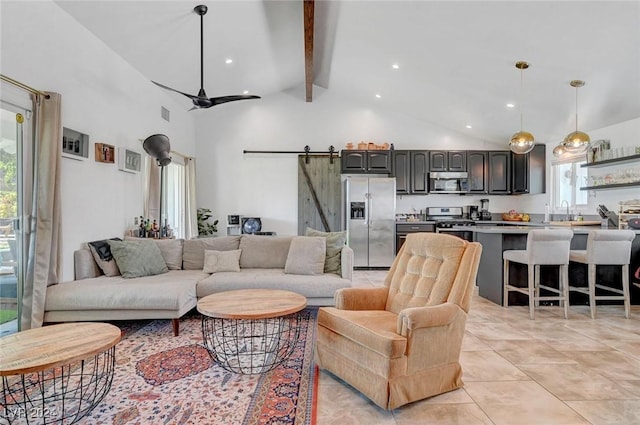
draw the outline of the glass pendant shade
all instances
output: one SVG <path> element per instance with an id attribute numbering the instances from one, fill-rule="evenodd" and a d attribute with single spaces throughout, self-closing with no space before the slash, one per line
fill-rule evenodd
<path id="1" fill-rule="evenodd" d="M 525 154 L 529 152 L 534 149 L 535 143 L 534 137 L 531 133 L 524 131 L 520 131 L 515 133 L 514 133 L 510 140 L 509 144 L 511 151 L 517 154 Z"/>
<path id="2" fill-rule="evenodd" d="M 553 155 L 556 157 L 560 157 L 566 152 L 565 148 L 561 141 L 561 143 L 556 146 L 553 150 Z"/>
<path id="3" fill-rule="evenodd" d="M 523 130 L 522 96 L 523 88 L 523 71 L 529 67 L 528 63 L 523 61 L 519 61 L 514 66 L 521 71 L 520 104 L 520 131 L 513 134 L 509 142 L 509 146 L 511 151 L 517 154 L 525 154 L 533 150 L 535 143 L 534 136 L 530 133 Z"/>
<path id="4" fill-rule="evenodd" d="M 573 153 L 581 153 L 586 151 L 590 144 L 590 137 L 586 133 L 579 131 L 574 131 L 565 137 L 562 144 L 566 151 Z"/>
<path id="5" fill-rule="evenodd" d="M 575 116 L 576 126 L 576 130 L 566 136 L 561 144 L 568 153 L 575 154 L 585 153 L 590 145 L 590 137 L 585 133 L 578 130 L 578 88 L 584 86 L 585 82 L 581 80 L 571 80 L 570 85 L 576 89 L 575 110 L 576 108 Z"/>

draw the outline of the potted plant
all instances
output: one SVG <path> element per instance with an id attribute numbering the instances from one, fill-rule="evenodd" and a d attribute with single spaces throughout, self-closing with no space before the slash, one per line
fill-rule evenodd
<path id="1" fill-rule="evenodd" d="M 207 208 L 198 208 L 197 212 L 198 232 L 199 236 L 205 236 L 212 235 L 217 233 L 217 225 L 220 220 L 216 220 L 212 223 L 208 222 L 208 221 L 212 216 L 211 210 Z"/>

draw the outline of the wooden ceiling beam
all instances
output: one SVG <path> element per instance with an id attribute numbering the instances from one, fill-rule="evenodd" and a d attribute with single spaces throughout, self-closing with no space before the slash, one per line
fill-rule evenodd
<path id="1" fill-rule="evenodd" d="M 312 89 L 314 76 L 313 73 L 313 58 L 314 36 L 314 12 L 315 0 L 303 0 L 304 8 L 304 38 L 305 60 L 305 74 L 306 96 L 306 102 L 312 102 Z"/>

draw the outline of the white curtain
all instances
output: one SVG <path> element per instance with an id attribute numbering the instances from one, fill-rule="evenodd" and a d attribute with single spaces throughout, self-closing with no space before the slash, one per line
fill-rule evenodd
<path id="1" fill-rule="evenodd" d="M 195 158 L 187 157 L 185 160 L 185 236 L 184 234 L 185 239 L 190 239 L 198 236 L 196 197 L 196 187 Z"/>
<path id="2" fill-rule="evenodd" d="M 61 116 L 61 95 L 56 93 L 48 93 L 50 99 L 34 95 L 34 125 L 33 198 L 31 203 L 26 202 L 24 216 L 29 219 L 25 224 L 25 250 L 28 254 L 27 258 L 22 300 L 21 329 L 25 330 L 42 326 L 47 286 L 58 282 L 60 274 L 60 231 L 61 215 L 60 172 L 62 131 Z"/>

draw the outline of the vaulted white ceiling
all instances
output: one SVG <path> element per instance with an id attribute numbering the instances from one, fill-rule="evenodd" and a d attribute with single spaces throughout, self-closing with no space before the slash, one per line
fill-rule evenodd
<path id="1" fill-rule="evenodd" d="M 586 85 L 579 90 L 579 128 L 586 131 L 640 117 L 640 1 L 324 1 L 316 0 L 315 23 L 315 84 L 367 105 L 374 104 L 492 142 L 505 142 L 520 126 L 520 71 L 515 68 L 515 61 L 524 60 L 532 65 L 524 73 L 523 109 L 525 130 L 532 132 L 540 142 L 557 141 L 575 128 L 575 89 L 568 84 L 572 79 L 585 79 Z M 148 78 L 187 93 L 197 94 L 200 84 L 200 19 L 192 7 L 204 3 L 210 8 L 204 18 L 205 88 L 209 97 L 241 93 L 245 90 L 264 96 L 304 84 L 303 14 L 301 1 L 246 1 L 55 1 L 59 5 Z M 220 106 L 191 113 L 213 115 Z M 192 105 L 183 97 L 186 110 Z M 513 109 L 506 108 L 507 103 L 517 104 Z M 233 64 L 224 64 L 227 58 L 233 59 Z"/>

